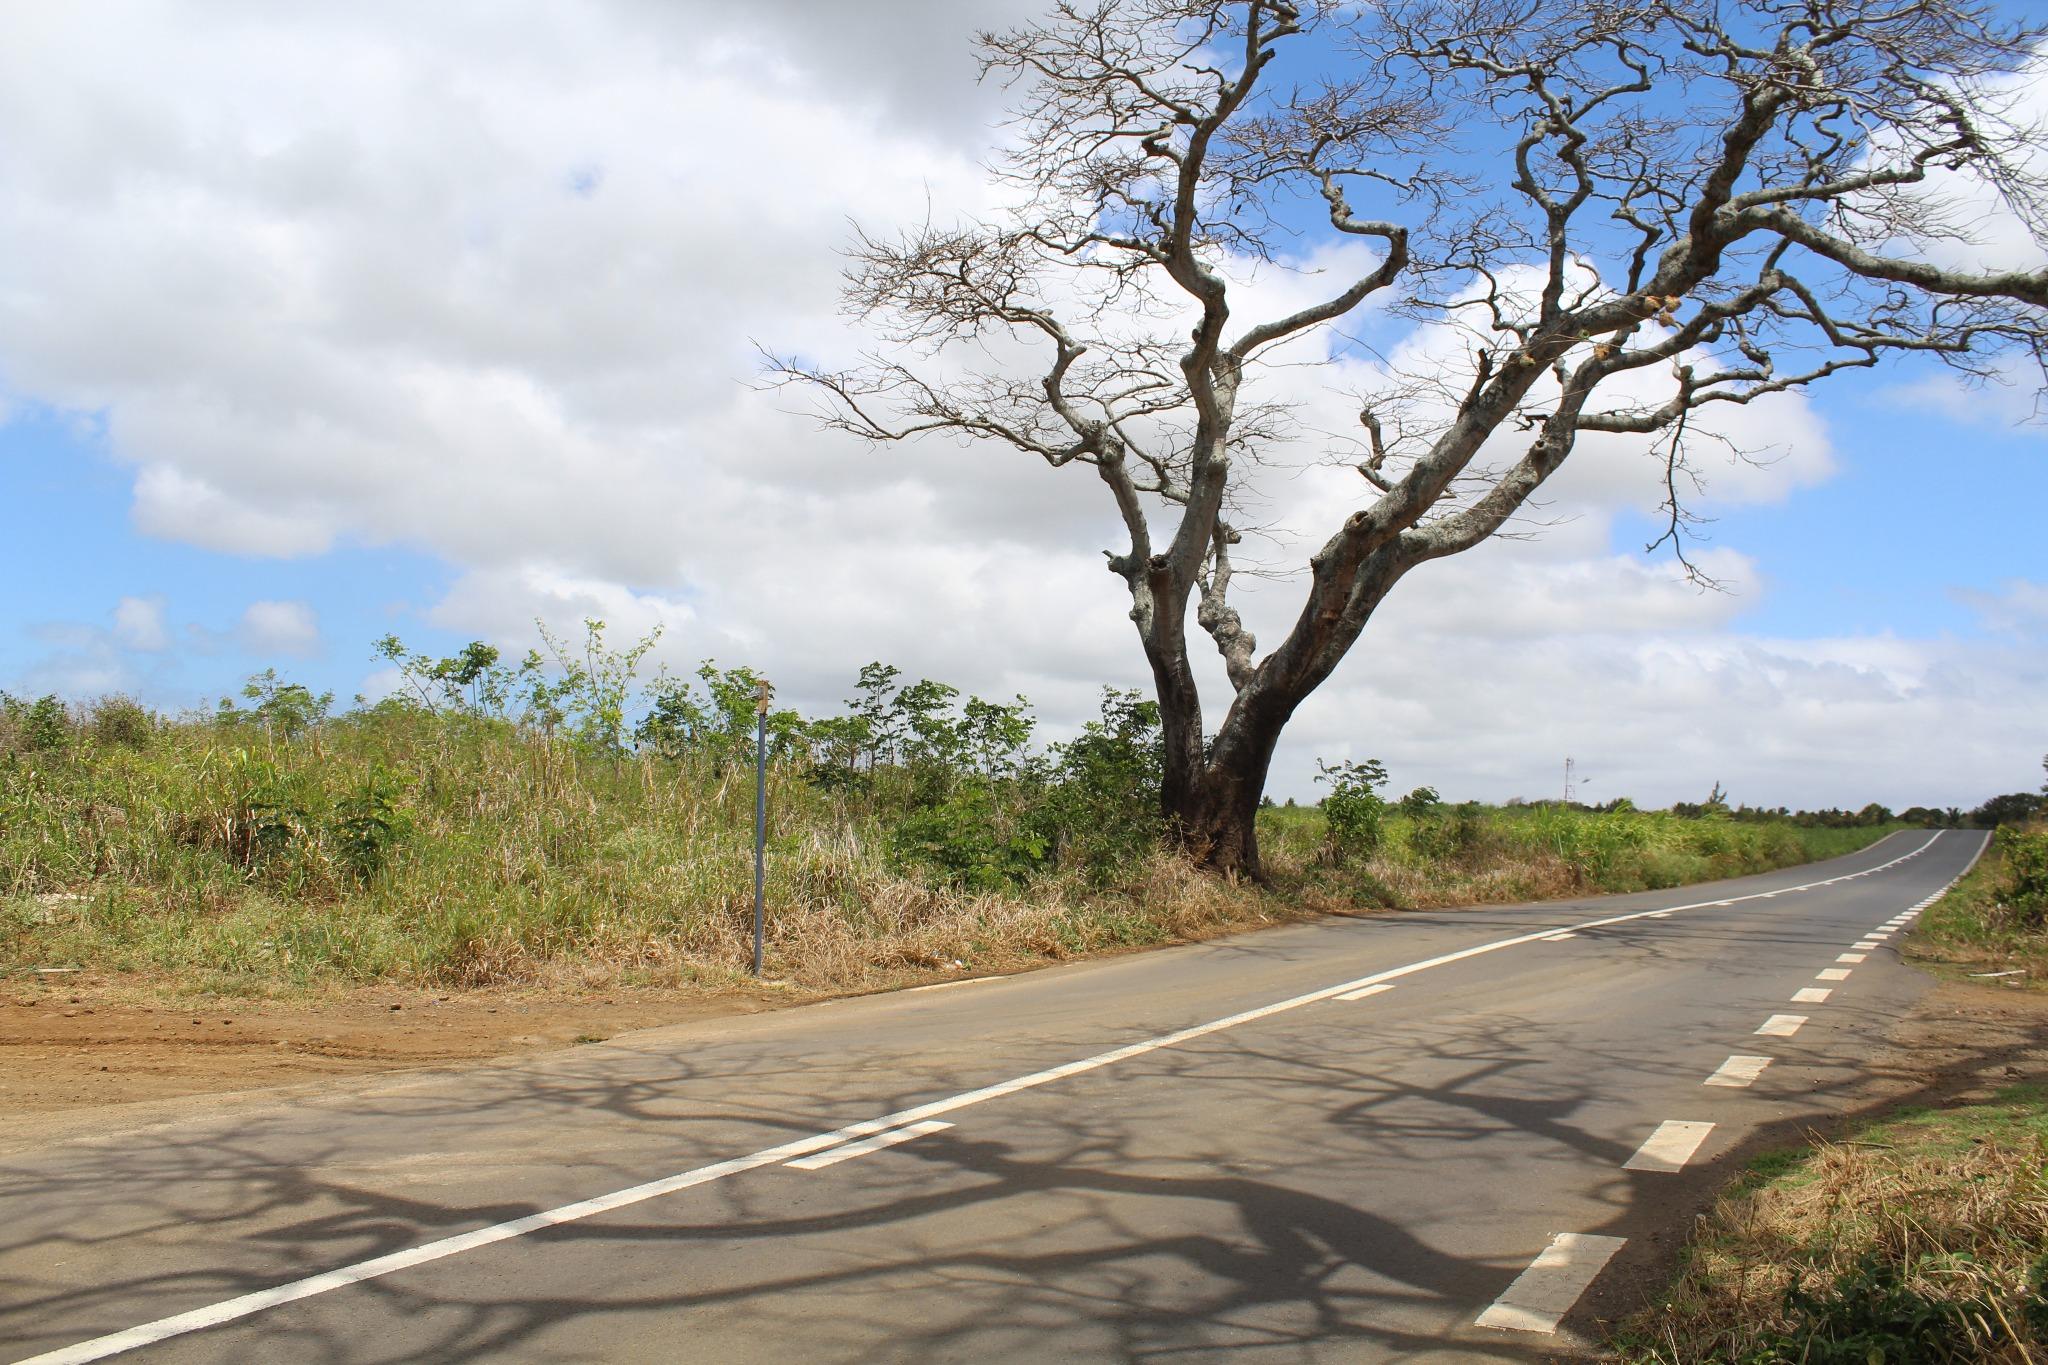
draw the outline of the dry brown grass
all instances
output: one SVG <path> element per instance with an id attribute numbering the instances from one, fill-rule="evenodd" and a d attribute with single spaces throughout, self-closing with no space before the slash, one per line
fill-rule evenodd
<path id="1" fill-rule="evenodd" d="M 1623 1337 L 1629 1359 L 1686 1365 L 1711 1361 L 2048 1361 L 2048 1303 L 2041 1295 L 2044 1252 L 2048 1254 L 2048 1105 L 2039 1089 L 2017 1089 L 1986 1103 L 1893 1121 L 1846 1143 L 1818 1143 L 1810 1153 L 1770 1158 L 1703 1217 L 1679 1280 L 1664 1302 L 1630 1323 Z"/>

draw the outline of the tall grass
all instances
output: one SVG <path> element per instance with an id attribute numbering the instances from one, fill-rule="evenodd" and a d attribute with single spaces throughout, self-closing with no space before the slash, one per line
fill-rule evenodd
<path id="1" fill-rule="evenodd" d="M 1662 1301 L 1626 1325 L 1618 1342 L 1625 1360 L 1662 1365 L 1810 1363 L 1814 1365 L 1864 1365 L 1868 1362 L 2034 1362 L 2048 1352 L 2048 1098 L 2038 1086 L 2009 1088 L 1986 1103 L 1906 1116 L 1862 1131 L 1855 1141 L 1769 1157 L 1700 1220 L 1681 1275 Z"/>
<path id="2" fill-rule="evenodd" d="M 62 741 L 0 751 L 0 970 L 60 965 L 174 977 L 212 989 L 250 992 L 387 981 L 426 985 L 722 983 L 743 972 L 751 952 L 753 774 L 704 751 L 668 758 L 603 753 L 502 721 L 388 708 L 325 721 L 293 735 L 248 723 L 75 724 Z M 1687 820 L 1660 813 L 1458 808 L 1433 819 L 1396 817 L 1380 854 L 1359 867 L 1332 863 L 1318 810 L 1277 808 L 1261 813 L 1273 888 L 1234 885 L 1199 875 L 1157 844 L 1132 850 L 1108 871 L 1054 855 L 1024 880 L 988 891 L 905 856 L 891 829 L 902 813 L 868 786 L 822 783 L 799 757 L 771 768 L 767 899 L 770 973 L 813 988 L 855 988 L 932 970 L 995 970 L 1339 907 L 1424 905 L 1670 885 L 1773 867 L 1845 850 L 1884 832 Z"/>
<path id="3" fill-rule="evenodd" d="M 1915 950 L 1951 963 L 2018 971 L 2035 983 L 2048 979 L 2048 825 L 2002 827 L 1979 864 L 1925 914 L 1912 942 Z"/>
<path id="4" fill-rule="evenodd" d="M 1390 909 L 1662 888 L 1754 873 L 1851 852 L 1900 827 L 1896 823 L 1850 828 L 1808 827 L 1780 821 L 1754 822 L 1679 817 L 1662 811 L 1597 811 L 1548 804 L 1499 807 L 1460 806 L 1415 816 L 1390 808 L 1380 851 L 1349 872 L 1327 871 L 1322 812 L 1304 806 L 1263 811 L 1260 837 L 1270 863 L 1310 883 L 1325 879 L 1343 893 Z"/>

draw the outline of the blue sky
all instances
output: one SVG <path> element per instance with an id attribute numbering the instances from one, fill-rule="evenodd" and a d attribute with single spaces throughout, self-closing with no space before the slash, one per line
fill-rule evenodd
<path id="1" fill-rule="evenodd" d="M 123 25 L 15 11 L 0 56 L 0 120 L 31 133 L 0 162 L 0 406 L 0 687 L 16 692 L 129 690 L 164 708 L 207 704 L 267 665 L 342 697 L 380 688 L 369 643 L 387 632 L 441 651 L 477 636 L 523 650 L 533 620 L 604 616 L 628 634 L 663 626 L 662 661 L 684 667 L 705 655 L 767 667 L 800 705 L 832 705 L 870 657 L 993 695 L 1028 694 L 1055 733 L 1079 723 L 1100 684 L 1144 681 L 1101 551 L 1116 528 L 1092 489 L 1003 457 L 941 449 L 869 456 L 749 389 L 754 340 L 829 355 L 854 344 L 833 297 L 846 220 L 911 222 L 937 204 L 973 213 L 989 193 L 980 165 L 1000 94 L 972 85 L 964 32 L 1036 8 L 1019 0 L 908 0 L 821 22 L 805 5 L 770 4 L 682 23 L 628 5 L 526 11 L 516 24 L 467 6 L 298 15 L 135 10 Z M 1794 442 L 1781 469 L 1720 474 L 1698 506 L 1732 592 L 1704 599 L 1678 581 L 1635 484 L 1609 480 L 1539 543 L 1414 578 L 1298 724 L 1275 767 L 1275 792 L 1309 796 L 1315 758 L 1371 754 L 1454 797 L 1544 794 L 1565 751 L 1604 775 L 1593 793 L 1663 803 L 1723 782 L 1764 804 L 1959 803 L 2036 784 L 2048 736 L 2048 596 L 2037 510 L 2048 503 L 2048 443 L 2019 393 L 1956 396 L 1931 366 L 1840 378 L 1746 432 Z M 1286 619 L 1284 591 L 1259 589 L 1269 617 Z M 720 138 L 671 136 L 715 121 Z"/>

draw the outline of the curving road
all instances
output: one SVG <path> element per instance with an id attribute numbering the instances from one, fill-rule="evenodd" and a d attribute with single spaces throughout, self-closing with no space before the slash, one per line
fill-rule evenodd
<path id="1" fill-rule="evenodd" d="M 1879 1034 L 1928 984 L 1896 959 L 1895 934 L 1981 852 L 1981 834 L 1909 832 L 1847 858 L 1709 886 L 1562 903 L 1329 921 L 1073 967 L 643 1033 L 517 1063 L 357 1082 L 301 1098 L 220 1106 L 0 1158 L 0 1360 L 157 1362 L 1113 1360 L 1532 1360 L 1569 1347 L 1574 1313 L 1652 1251 L 1742 1143 L 1849 1104 Z"/>

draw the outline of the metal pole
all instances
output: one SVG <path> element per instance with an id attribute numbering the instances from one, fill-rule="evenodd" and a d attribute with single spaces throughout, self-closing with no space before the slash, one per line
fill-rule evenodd
<path id="1" fill-rule="evenodd" d="M 764 898 L 767 748 L 766 743 L 766 723 L 769 705 L 770 688 L 765 679 L 757 684 L 757 782 L 755 822 L 753 975 L 760 977 L 763 971 L 764 941 Z"/>

